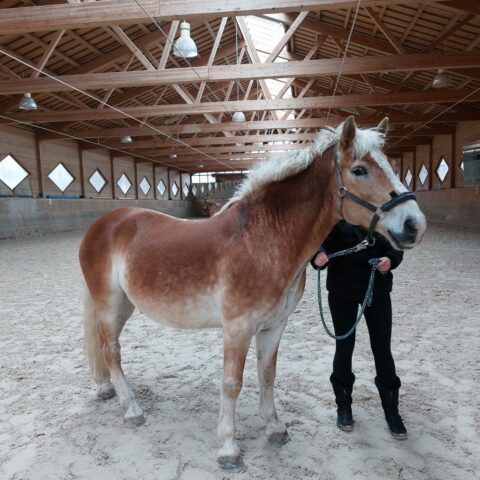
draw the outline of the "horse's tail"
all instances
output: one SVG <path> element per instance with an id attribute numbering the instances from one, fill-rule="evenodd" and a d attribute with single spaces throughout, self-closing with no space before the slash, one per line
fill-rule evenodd
<path id="1" fill-rule="evenodd" d="M 105 361 L 99 335 L 95 313 L 95 307 L 87 286 L 85 288 L 83 299 L 83 315 L 84 337 L 85 352 L 91 369 L 94 375 L 96 381 L 100 382 L 109 376 L 109 371 Z"/>

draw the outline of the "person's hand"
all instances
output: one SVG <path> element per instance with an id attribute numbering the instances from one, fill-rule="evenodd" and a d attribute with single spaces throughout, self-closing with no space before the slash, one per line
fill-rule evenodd
<path id="1" fill-rule="evenodd" d="M 321 253 L 317 254 L 314 260 L 314 264 L 319 267 L 322 267 L 327 264 L 329 260 L 328 257 L 325 252 L 319 252 Z"/>
<path id="2" fill-rule="evenodd" d="M 391 260 L 387 257 L 380 257 L 380 262 L 377 266 L 376 269 L 382 273 L 385 273 L 389 271 L 391 267 Z"/>

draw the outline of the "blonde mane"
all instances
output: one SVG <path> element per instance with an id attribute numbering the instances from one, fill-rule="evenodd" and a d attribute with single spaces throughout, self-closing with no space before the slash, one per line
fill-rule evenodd
<path id="1" fill-rule="evenodd" d="M 273 182 L 278 182 L 302 172 L 311 164 L 316 156 L 321 155 L 331 146 L 339 141 L 343 126 L 343 122 L 337 128 L 327 127 L 319 131 L 314 143 L 306 148 L 294 151 L 282 153 L 277 156 L 260 162 L 250 171 L 245 179 L 239 186 L 230 200 L 222 207 L 221 212 L 246 196 Z M 354 155 L 360 158 L 373 150 L 383 147 L 384 141 L 384 135 L 375 129 L 361 129 L 357 128 L 354 143 Z"/>

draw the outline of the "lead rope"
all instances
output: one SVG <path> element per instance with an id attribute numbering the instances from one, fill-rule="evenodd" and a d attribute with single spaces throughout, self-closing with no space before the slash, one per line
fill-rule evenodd
<path id="1" fill-rule="evenodd" d="M 377 266 L 380 262 L 380 259 L 376 258 L 372 258 L 367 262 L 372 266 L 371 270 L 367 290 L 358 315 L 356 320 L 348 332 L 342 335 L 334 335 L 329 329 L 324 318 L 321 291 L 321 271 L 318 267 L 317 288 L 317 295 L 320 315 L 323 326 L 327 334 L 332 338 L 336 340 L 343 340 L 350 336 L 356 329 L 362 317 L 367 306 L 371 305 L 373 298 L 373 290 L 375 278 L 375 273 Z M 367 244 L 364 241 L 354 247 L 334 253 L 328 256 L 329 259 L 354 253 L 362 249 L 366 248 Z"/>

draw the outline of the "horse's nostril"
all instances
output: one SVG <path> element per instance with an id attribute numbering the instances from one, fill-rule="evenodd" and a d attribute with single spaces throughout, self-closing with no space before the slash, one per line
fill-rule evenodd
<path id="1" fill-rule="evenodd" d="M 404 223 L 404 231 L 405 235 L 411 239 L 415 240 L 417 232 L 417 228 L 415 220 L 411 218 L 407 218 Z"/>

